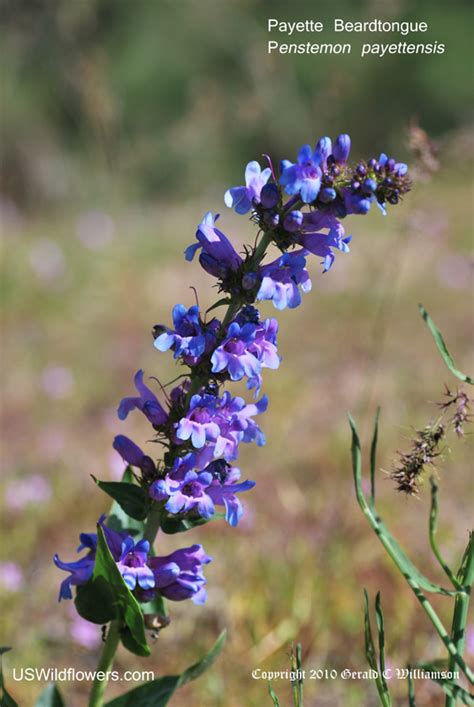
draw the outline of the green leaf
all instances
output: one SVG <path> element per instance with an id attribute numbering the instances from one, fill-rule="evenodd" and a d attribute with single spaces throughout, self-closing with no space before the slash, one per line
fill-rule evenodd
<path id="1" fill-rule="evenodd" d="M 116 611 L 116 617 L 123 621 L 130 633 L 130 638 L 127 634 L 125 647 L 138 655 L 149 656 L 150 652 L 146 639 L 143 615 L 138 602 L 126 585 L 107 544 L 103 529 L 99 524 L 97 530 L 97 549 L 95 565 L 92 579 L 96 581 L 101 578 L 107 582 L 110 587 L 114 606 Z"/>
<path id="2" fill-rule="evenodd" d="M 143 488 L 135 484 L 123 481 L 119 482 L 105 482 L 97 479 L 91 475 L 96 484 L 117 503 L 124 512 L 133 519 L 141 521 L 145 519 L 149 510 L 150 502 L 149 496 Z"/>
<path id="3" fill-rule="evenodd" d="M 4 653 L 5 653 L 12 649 L 9 647 L 1 647 L 0 650 L 0 696 L 1 698 L 0 703 L 1 707 L 18 707 L 17 703 L 11 696 L 8 692 L 5 686 L 3 672 L 2 657 Z"/>
<path id="4" fill-rule="evenodd" d="M 349 421 L 352 432 L 352 458 L 354 478 L 357 500 L 364 514 L 390 556 L 407 580 L 416 584 L 420 588 L 428 592 L 452 596 L 459 592 L 445 589 L 427 579 L 414 565 L 385 526 L 381 518 L 367 502 L 362 489 L 361 476 L 361 452 L 359 436 L 353 419 L 349 414 Z"/>
<path id="5" fill-rule="evenodd" d="M 375 607 L 377 628 L 378 630 L 379 654 L 379 669 L 381 682 L 388 698 L 388 704 L 391 705 L 391 699 L 385 677 L 384 678 L 385 668 L 385 641 L 384 620 L 381 602 L 380 592 L 378 592 L 376 596 Z"/>
<path id="6" fill-rule="evenodd" d="M 105 624 L 116 618 L 116 610 L 114 604 L 114 595 L 110 586 L 106 580 L 102 577 L 92 578 L 85 584 L 77 587 L 75 600 L 74 600 L 76 608 L 80 616 L 90 622 L 101 625 Z"/>
<path id="7" fill-rule="evenodd" d="M 165 707 L 176 690 L 188 682 L 197 678 L 211 666 L 221 651 L 224 645 L 226 637 L 225 629 L 220 635 L 215 644 L 202 660 L 191 666 L 180 675 L 176 676 L 165 676 L 141 685 L 127 693 L 107 703 L 106 707 Z"/>
<path id="8" fill-rule="evenodd" d="M 230 298 L 226 297 L 219 300 L 206 310 L 206 314 L 221 306 L 227 305 L 231 304 L 232 300 Z"/>
<path id="9" fill-rule="evenodd" d="M 213 521 L 219 519 L 225 519 L 225 512 L 215 512 L 211 519 L 202 518 L 200 515 L 194 518 L 181 518 L 177 516 L 162 514 L 160 517 L 160 528 L 167 534 L 174 534 L 186 531 Z"/>
<path id="10" fill-rule="evenodd" d="M 206 524 L 209 521 L 201 517 L 194 519 L 190 519 L 188 518 L 182 519 L 175 517 L 162 515 L 160 519 L 160 529 L 166 534 L 174 534 L 184 532 L 198 526 Z"/>
<path id="11" fill-rule="evenodd" d="M 453 360 L 448 350 L 444 340 L 440 332 L 424 307 L 421 303 L 419 307 L 421 315 L 426 323 L 434 339 L 436 345 L 448 369 L 458 378 L 464 382 L 474 385 L 474 379 L 458 370 L 455 365 Z"/>
<path id="12" fill-rule="evenodd" d="M 413 679 L 409 672 L 408 679 L 408 693 L 409 707 L 417 707 L 416 702 L 415 688 Z M 408 670 L 410 671 L 412 666 L 408 666 Z"/>
<path id="13" fill-rule="evenodd" d="M 138 535 L 142 536 L 144 531 L 144 522 L 133 519 L 124 511 L 117 501 L 114 501 L 110 510 L 110 514 L 107 520 L 107 526 L 117 532 L 126 531 L 131 535 L 135 536 Z M 130 466 L 127 466 L 122 477 L 122 483 L 132 483 L 134 478 L 132 470 Z"/>
<path id="14" fill-rule="evenodd" d="M 274 707 L 280 707 L 280 703 L 278 698 L 272 686 L 270 681 L 269 680 L 268 687 L 269 694 L 273 701 Z"/>
<path id="15" fill-rule="evenodd" d="M 377 659 L 375 647 L 373 639 L 370 617 L 369 600 L 367 591 L 364 588 L 364 627 L 365 649 L 367 660 L 371 669 L 375 671 L 378 676 L 374 680 L 383 707 L 391 707 L 392 703 L 390 694 L 385 680 L 382 676 L 382 665 L 384 666 L 384 651 L 383 620 L 380 624 L 381 611 L 379 594 L 377 595 L 376 604 L 377 623 L 379 630 L 379 644 L 382 648 L 379 658 L 379 665 L 377 665 Z"/>
<path id="16" fill-rule="evenodd" d="M 374 430 L 371 444 L 370 455 L 370 465 L 371 497 L 371 504 L 374 505 L 375 501 L 375 485 L 376 463 L 376 458 L 378 438 L 378 432 L 379 420 L 381 408 L 377 406 L 374 424 Z"/>
<path id="17" fill-rule="evenodd" d="M 58 687 L 54 683 L 50 683 L 44 690 L 40 695 L 38 699 L 35 704 L 35 707 L 64 707 L 65 704 L 60 693 Z"/>
<path id="18" fill-rule="evenodd" d="M 445 694 L 457 701 L 458 699 L 462 704 L 471 706 L 474 705 L 474 695 L 470 694 L 467 690 L 445 678 L 430 676 L 430 679 L 441 687 Z M 420 670 L 431 673 L 442 672 L 439 666 L 434 662 L 432 663 L 427 663 L 416 665 Z M 448 668 L 444 667 L 444 671 Z"/>

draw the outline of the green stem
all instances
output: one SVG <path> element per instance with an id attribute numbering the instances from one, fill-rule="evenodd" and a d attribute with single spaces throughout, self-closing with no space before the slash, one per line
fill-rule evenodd
<path id="1" fill-rule="evenodd" d="M 92 687 L 89 700 L 89 707 L 102 707 L 103 703 L 104 695 L 109 679 L 109 673 L 111 669 L 120 638 L 119 622 L 115 620 L 110 623 L 107 635 L 97 667 L 96 674 Z M 101 678 L 97 675 L 101 673 Z"/>
<path id="2" fill-rule="evenodd" d="M 458 654 L 462 656 L 464 650 L 466 627 L 471 591 L 474 581 L 474 537 L 471 533 L 458 576 L 458 579 L 463 586 L 464 591 L 456 595 L 453 616 L 451 632 L 451 640 L 455 646 Z M 445 707 L 454 707 L 457 702 L 457 697 L 446 696 Z M 455 663 L 452 654 L 449 659 L 448 670 L 453 671 L 455 667 Z"/>
<path id="3" fill-rule="evenodd" d="M 463 591 L 462 585 L 460 584 L 447 564 L 444 560 L 438 547 L 436 539 L 438 514 L 438 495 L 437 497 L 438 487 L 436 481 L 433 477 L 430 478 L 431 490 L 431 504 L 429 526 L 429 538 L 432 551 L 444 571 L 457 591 Z"/>

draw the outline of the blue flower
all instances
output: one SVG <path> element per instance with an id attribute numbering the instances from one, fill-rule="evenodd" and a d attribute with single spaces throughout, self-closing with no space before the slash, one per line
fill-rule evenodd
<path id="1" fill-rule="evenodd" d="M 136 374 L 134 380 L 135 386 L 139 393 L 139 397 L 126 397 L 121 400 L 118 410 L 118 416 L 120 420 L 125 420 L 130 412 L 135 409 L 141 410 L 154 427 L 159 427 L 167 422 L 168 418 L 167 414 L 152 391 L 143 383 L 143 371 L 139 370 Z"/>
<path id="2" fill-rule="evenodd" d="M 196 236 L 198 242 L 189 246 L 185 251 L 185 258 L 189 261 L 193 260 L 195 254 L 201 247 L 202 251 L 199 259 L 202 267 L 213 276 L 222 278 L 226 276 L 229 271 L 235 271 L 239 269 L 243 262 L 241 257 L 237 253 L 229 240 L 219 229 L 215 228 L 215 223 L 219 217 L 218 215 L 214 216 L 211 212 L 207 212 L 197 229 Z"/>
<path id="3" fill-rule="evenodd" d="M 303 292 L 310 292 L 312 285 L 306 266 L 305 250 L 299 250 L 285 253 L 274 261 L 260 268 L 261 283 L 256 300 L 272 300 L 275 308 L 279 310 L 298 307 L 301 301 L 300 287 Z"/>
<path id="4" fill-rule="evenodd" d="M 220 460 L 211 463 L 204 471 L 198 472 L 191 470 L 183 472 L 181 468 L 169 474 L 163 479 L 156 480 L 151 486 L 149 491 L 152 498 L 157 501 L 166 500 L 165 508 L 171 514 L 184 514 L 196 509 L 200 516 L 209 520 L 215 513 L 215 505 L 223 505 L 226 509 L 226 520 L 232 526 L 236 526 L 243 512 L 241 504 L 235 494 L 254 488 L 255 482 L 247 481 L 240 483 L 235 483 L 241 477 L 238 469 L 229 467 L 224 461 Z"/>
<path id="5" fill-rule="evenodd" d="M 173 601 L 179 601 L 191 598 L 194 603 L 202 604 L 206 601 L 207 595 L 205 588 L 206 581 L 203 574 L 203 565 L 211 562 L 212 558 L 206 555 L 202 546 L 197 544 L 187 548 L 183 548 L 163 557 L 153 557 L 147 562 L 154 574 L 155 586 L 161 595 Z"/>
<path id="6" fill-rule="evenodd" d="M 196 468 L 202 469 L 214 459 L 222 457 L 228 461 L 237 458 L 239 443 L 255 441 L 261 447 L 265 442 L 265 437 L 252 417 L 265 411 L 268 403 L 267 397 L 263 396 L 261 400 L 254 404 L 247 404 L 242 397 L 234 397 L 226 390 L 221 397 L 207 393 L 192 396 L 187 414 L 176 425 L 176 442 L 189 440 L 196 451 Z"/>
<path id="7" fill-rule="evenodd" d="M 117 566 L 128 588 L 133 591 L 137 585 L 144 590 L 149 590 L 155 587 L 155 580 L 153 572 L 147 565 L 148 555 L 150 548 L 150 544 L 147 540 L 143 539 L 135 543 L 132 537 L 128 536 L 123 539 L 120 556 L 117 561 Z"/>
<path id="8" fill-rule="evenodd" d="M 262 189 L 267 182 L 271 175 L 271 169 L 267 168 L 262 171 L 259 163 L 255 161 L 251 161 L 247 165 L 245 172 L 245 178 L 246 186 L 234 187 L 226 191 L 224 199 L 226 206 L 235 210 L 235 212 L 242 215 L 245 214 L 255 206 L 260 203 L 260 197 Z"/>
<path id="9" fill-rule="evenodd" d="M 231 380 L 236 381 L 240 380 L 245 376 L 250 378 L 260 375 L 261 364 L 257 357 L 252 353 L 251 347 L 255 339 L 257 326 L 252 323 L 247 323 L 241 326 L 235 321 L 229 325 L 225 338 L 219 346 L 214 351 L 211 358 L 212 372 L 217 373 L 227 370 Z"/>
<path id="10" fill-rule="evenodd" d="M 351 240 L 351 236 L 345 237 L 344 228 L 338 219 L 330 213 L 326 214 L 318 211 L 313 211 L 305 215 L 305 220 L 303 228 L 299 237 L 299 241 L 304 249 L 316 255 L 323 257 L 324 272 L 330 269 L 334 261 L 335 257 L 332 249 L 335 248 L 344 252 L 349 252 L 349 243 Z M 327 229 L 329 233 L 323 233 L 322 229 Z"/>
<path id="11" fill-rule="evenodd" d="M 154 587 L 154 578 L 153 574 L 146 564 L 149 547 L 148 541 L 144 540 L 135 543 L 133 539 L 124 532 L 118 534 L 103 524 L 106 516 L 102 515 L 98 522 L 104 532 L 107 544 L 120 572 L 130 590 L 134 589 L 137 584 L 143 589 L 147 590 Z M 79 586 L 84 584 L 92 577 L 95 561 L 97 545 L 97 535 L 93 533 L 81 533 L 80 542 L 77 552 L 88 549 L 88 553 L 78 561 L 67 563 L 60 560 L 58 555 L 54 555 L 54 562 L 58 568 L 70 572 L 70 576 L 61 583 L 59 595 L 59 599 L 72 599 L 71 586 Z"/>
<path id="12" fill-rule="evenodd" d="M 318 195 L 321 184 L 321 154 L 314 151 L 314 153 L 309 145 L 304 145 L 299 151 L 297 159 L 297 163 L 294 164 L 287 160 L 282 161 L 281 166 L 280 184 L 285 188 L 286 193 L 292 196 L 299 194 L 303 202 L 310 203 L 314 201 Z"/>
<path id="13" fill-rule="evenodd" d="M 205 352 L 212 349 L 216 340 L 216 333 L 220 325 L 215 318 L 206 326 L 201 323 L 199 313 L 199 307 L 195 305 L 187 310 L 183 305 L 179 304 L 173 308 L 173 320 L 175 331 L 164 327 L 155 327 L 155 331 L 160 332 L 154 342 L 154 346 L 162 352 L 173 349 L 175 359 L 182 357 L 184 362 L 191 366 L 197 364 Z"/>

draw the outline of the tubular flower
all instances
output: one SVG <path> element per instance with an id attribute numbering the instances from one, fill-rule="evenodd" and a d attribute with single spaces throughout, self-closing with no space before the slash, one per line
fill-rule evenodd
<path id="1" fill-rule="evenodd" d="M 154 427 L 159 427 L 167 422 L 168 418 L 167 414 L 152 391 L 143 383 L 143 371 L 139 370 L 136 374 L 134 380 L 135 386 L 139 393 L 139 397 L 126 397 L 121 400 L 118 410 L 118 416 L 120 420 L 125 420 L 130 412 L 135 409 L 141 410 Z"/>

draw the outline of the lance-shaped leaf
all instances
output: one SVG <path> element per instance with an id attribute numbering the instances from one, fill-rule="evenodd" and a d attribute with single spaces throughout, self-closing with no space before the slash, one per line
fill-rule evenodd
<path id="1" fill-rule="evenodd" d="M 379 629 L 379 647 L 380 651 L 379 658 L 379 662 L 377 662 L 377 656 L 373 639 L 370 615 L 368 593 L 364 588 L 364 631 L 365 649 L 366 657 L 370 667 L 375 673 L 377 677 L 374 679 L 381 703 L 385 707 L 391 707 L 392 703 L 390 694 L 385 679 L 381 674 L 385 668 L 384 644 L 383 621 L 380 625 L 380 616 L 381 612 L 379 595 L 377 595 L 378 599 L 376 602 L 377 622 Z"/>
<path id="2" fill-rule="evenodd" d="M 197 663 L 191 666 L 180 675 L 172 676 L 165 676 L 141 685 L 127 693 L 107 703 L 106 707 L 165 707 L 168 703 L 175 691 L 180 687 L 197 678 L 207 670 L 213 663 L 221 651 L 224 645 L 226 637 L 225 629 L 220 635 L 216 642 L 209 652 Z"/>
<path id="3" fill-rule="evenodd" d="M 280 703 L 278 698 L 272 686 L 270 681 L 269 680 L 268 687 L 268 691 L 271 698 L 273 702 L 274 707 L 280 707 Z"/>
<path id="4" fill-rule="evenodd" d="M 460 686 L 454 683 L 450 680 L 442 677 L 442 673 L 447 670 L 445 666 L 442 670 L 436 662 L 432 663 L 427 663 L 419 664 L 415 667 L 429 674 L 430 679 L 441 687 L 445 694 L 462 704 L 472 706 L 474 705 L 474 695 L 470 693 Z"/>
<path id="5" fill-rule="evenodd" d="M 107 526 L 117 532 L 125 531 L 134 536 L 138 535 L 143 536 L 144 530 L 144 522 L 131 518 L 115 499 L 110 510 L 107 522 Z M 134 478 L 132 470 L 130 466 L 127 466 L 120 482 L 125 484 L 132 483 Z"/>
<path id="6" fill-rule="evenodd" d="M 35 704 L 35 707 L 65 707 L 65 704 L 58 688 L 54 683 L 49 683 L 40 695 Z"/>
<path id="7" fill-rule="evenodd" d="M 200 516 L 193 518 L 181 518 L 178 516 L 174 516 L 165 512 L 160 515 L 160 527 L 163 532 L 167 534 L 174 534 L 187 531 L 195 527 L 200 526 L 217 519 L 225 519 L 225 513 L 221 512 L 215 512 L 211 519 L 206 519 Z"/>
<path id="8" fill-rule="evenodd" d="M 132 483 L 123 481 L 119 482 L 105 482 L 97 479 L 91 475 L 96 484 L 118 504 L 125 513 L 127 515 L 136 520 L 141 521 L 146 518 L 150 505 L 150 499 L 144 488 Z"/>
<path id="9" fill-rule="evenodd" d="M 419 307 L 421 315 L 426 323 L 434 339 L 436 345 L 448 369 L 458 378 L 464 382 L 474 385 L 474 379 L 460 371 L 456 367 L 451 355 L 448 350 L 444 340 L 440 332 L 424 307 L 420 303 Z"/>

